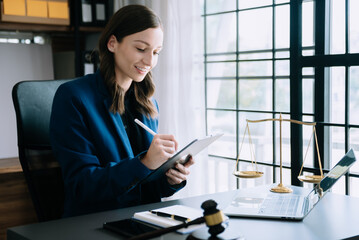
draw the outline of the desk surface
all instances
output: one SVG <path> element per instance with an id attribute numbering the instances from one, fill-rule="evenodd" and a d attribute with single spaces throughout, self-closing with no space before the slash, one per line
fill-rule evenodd
<path id="1" fill-rule="evenodd" d="M 317 205 L 302 222 L 295 222 L 275 220 L 263 220 L 243 218 L 231 218 L 230 224 L 235 226 L 238 230 L 247 240 L 262 239 L 307 239 L 343 239 L 359 235 L 359 198 L 352 197 L 336 194 L 328 193 Z M 237 191 L 252 191 L 250 188 L 183 199 L 182 199 L 115 210 L 87 215 L 40 223 L 10 228 L 7 232 L 7 240 L 34 239 L 38 240 L 47 239 L 85 239 L 89 240 L 94 239 L 109 240 L 122 238 L 118 235 L 101 228 L 104 222 L 112 221 L 129 218 L 136 212 L 177 204 L 187 205 L 192 207 L 199 208 L 202 202 L 209 199 L 215 200 L 219 205 L 219 209 L 223 209 L 229 203 Z M 174 233 L 169 233 L 158 239 L 186 239 L 187 236 Z M 295 193 L 304 191 L 308 192 L 308 189 L 293 187 Z M 257 189 L 269 188 L 271 186 L 264 186 Z"/>

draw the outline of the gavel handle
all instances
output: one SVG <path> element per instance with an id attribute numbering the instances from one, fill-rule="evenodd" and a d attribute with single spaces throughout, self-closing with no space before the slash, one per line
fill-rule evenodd
<path id="1" fill-rule="evenodd" d="M 187 222 L 177 225 L 171 227 L 165 228 L 160 229 L 145 233 L 132 237 L 128 240 L 137 240 L 148 239 L 160 236 L 167 233 L 172 232 L 179 229 L 190 226 L 191 225 L 204 223 L 205 221 L 203 217 L 199 217 L 199 218 L 192 220 L 194 221 Z"/>

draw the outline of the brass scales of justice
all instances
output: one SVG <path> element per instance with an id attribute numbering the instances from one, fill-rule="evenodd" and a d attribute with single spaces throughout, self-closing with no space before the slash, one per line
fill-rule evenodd
<path id="1" fill-rule="evenodd" d="M 255 178 L 262 177 L 264 173 L 259 171 L 258 170 L 257 163 L 255 159 L 255 153 L 254 155 L 253 145 L 250 133 L 249 124 L 247 123 L 256 123 L 268 121 L 279 121 L 280 139 L 280 183 L 275 187 L 271 188 L 271 192 L 282 193 L 291 193 L 292 189 L 283 185 L 282 180 L 282 122 L 284 121 L 302 125 L 309 125 L 313 126 L 312 131 L 311 137 L 310 137 L 301 169 L 299 173 L 298 179 L 303 182 L 314 183 L 319 183 L 324 176 L 323 174 L 320 157 L 316 132 L 316 122 L 304 122 L 296 120 L 288 119 L 283 119 L 281 113 L 279 118 L 255 120 L 246 120 L 247 122 L 241 145 L 239 151 L 236 163 L 236 167 L 233 173 L 236 177 L 241 178 Z M 308 151 L 313 135 L 315 139 L 315 145 L 318 158 L 319 165 L 320 171 L 320 175 L 302 175 L 302 172 Z M 248 137 L 250 149 L 251 163 L 254 170 L 250 171 L 238 171 L 238 166 L 240 155 L 245 137 L 246 136 L 246 132 L 248 132 Z"/>

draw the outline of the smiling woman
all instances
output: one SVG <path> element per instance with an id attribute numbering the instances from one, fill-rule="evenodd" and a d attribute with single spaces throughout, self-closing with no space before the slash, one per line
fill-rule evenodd
<path id="1" fill-rule="evenodd" d="M 158 106 L 156 100 L 152 98 L 155 88 L 152 77 L 151 71 L 157 64 L 158 54 L 162 47 L 163 33 L 161 22 L 158 16 L 149 8 L 139 5 L 129 5 L 118 10 L 109 21 L 102 34 L 99 41 L 100 70 L 94 74 L 88 75 L 60 86 L 55 96 L 50 125 L 51 141 L 54 152 L 61 166 L 65 188 L 65 208 L 64 216 L 71 216 L 159 201 L 164 197 L 170 196 L 177 191 L 185 186 L 187 177 L 189 173 L 188 167 L 195 162 L 191 159 L 185 164 L 176 164 L 176 170 L 172 169 L 168 171 L 159 179 L 142 185 L 141 181 L 176 152 L 178 143 L 173 135 L 165 134 L 152 135 L 137 125 L 133 120 L 138 119 L 155 132 L 158 130 Z"/>
<path id="2" fill-rule="evenodd" d="M 116 79 L 116 83 L 121 86 L 124 91 L 128 90 L 133 80 L 137 83 L 141 82 L 149 71 L 156 66 L 158 59 L 158 54 L 162 47 L 163 37 L 163 30 L 159 27 L 156 28 L 149 28 L 141 32 L 124 37 L 120 42 L 113 34 L 108 42 L 108 48 L 114 55 Z M 126 54 L 126 58 L 122 57 Z"/>
<path id="3" fill-rule="evenodd" d="M 119 62 L 129 62 L 136 50 L 139 52 L 146 49 L 148 42 L 149 41 L 159 45 L 155 47 L 161 47 L 163 40 L 162 24 L 160 18 L 151 10 L 143 6 L 137 5 L 129 5 L 116 12 L 110 20 L 101 36 L 98 44 L 100 55 L 100 69 L 107 87 L 110 91 L 113 98 L 111 109 L 113 111 L 122 113 L 124 109 L 124 91 L 117 82 L 119 80 L 114 78 L 114 73 L 118 73 L 127 71 L 131 71 L 133 67 L 125 66 L 121 71 L 119 68 Z M 135 91 L 142 95 L 144 91 L 138 91 L 142 88 L 138 85 L 141 85 L 148 90 L 145 97 L 151 97 L 154 93 L 154 86 L 151 72 L 143 78 L 144 82 L 137 81 L 134 85 Z M 151 102 L 146 101 L 144 102 L 140 101 L 140 106 L 146 110 L 144 111 L 154 117 L 157 113 Z M 148 11 L 139 11 L 139 9 L 145 9 Z M 142 62 L 138 67 L 144 67 Z M 151 36 L 155 33 L 159 36 Z M 151 34 L 146 34 L 149 30 Z M 158 31 L 150 31 L 156 29 Z M 127 46 L 131 48 L 126 49 Z M 116 76 L 118 79 L 120 76 Z"/>

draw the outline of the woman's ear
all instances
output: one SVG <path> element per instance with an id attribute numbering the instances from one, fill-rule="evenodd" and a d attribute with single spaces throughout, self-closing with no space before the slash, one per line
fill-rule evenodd
<path id="1" fill-rule="evenodd" d="M 111 35 L 107 43 L 107 47 L 109 51 L 113 53 L 115 50 L 115 45 L 117 42 L 117 40 L 115 36 L 113 35 Z"/>

